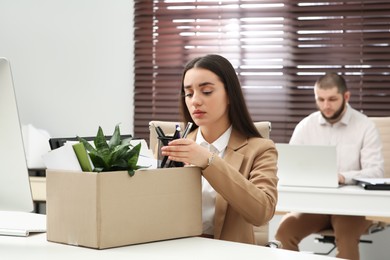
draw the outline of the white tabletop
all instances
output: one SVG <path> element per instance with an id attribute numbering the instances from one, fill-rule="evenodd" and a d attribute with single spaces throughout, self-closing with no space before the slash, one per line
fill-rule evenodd
<path id="1" fill-rule="evenodd" d="M 359 186 L 352 185 L 348 185 L 337 188 L 319 188 L 297 187 L 278 186 L 278 198 L 277 211 L 292 211 L 310 213 L 339 214 L 344 215 L 371 216 L 375 216 L 390 217 L 390 191 L 370 190 L 366 190 Z"/>
<path id="2" fill-rule="evenodd" d="M 168 260 L 183 259 L 189 260 L 210 259 L 221 259 L 225 260 L 234 259 L 242 259 L 249 260 L 253 259 L 282 260 L 320 260 L 333 259 L 329 257 L 289 251 L 258 246 L 197 237 L 179 239 L 108 249 L 100 250 L 67 245 L 56 243 L 46 241 L 46 233 L 30 235 L 29 237 L 22 237 L 0 236 L 0 254 L 2 259 L 26 259 L 33 260 L 54 259 L 58 260 L 81 259 L 91 260 L 108 259 L 113 259 L 117 260 L 126 259 Z"/>

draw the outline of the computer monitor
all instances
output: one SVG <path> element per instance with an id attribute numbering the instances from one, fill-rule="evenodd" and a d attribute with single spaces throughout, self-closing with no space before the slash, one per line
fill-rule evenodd
<path id="1" fill-rule="evenodd" d="M 24 147 L 23 140 L 14 88 L 10 65 L 9 61 L 5 58 L 0 57 L 0 211 L 15 211 L 32 212 L 34 208 L 29 179 L 26 157 Z"/>

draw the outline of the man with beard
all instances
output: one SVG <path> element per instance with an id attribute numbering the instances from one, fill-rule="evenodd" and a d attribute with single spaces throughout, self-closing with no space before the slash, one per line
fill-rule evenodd
<path id="1" fill-rule="evenodd" d="M 335 145 L 337 152 L 339 184 L 355 184 L 353 177 L 370 177 L 379 178 L 383 176 L 383 157 L 381 151 L 382 146 L 378 131 L 372 121 L 364 115 L 351 107 L 348 103 L 350 96 L 344 78 L 334 73 L 328 73 L 318 79 L 314 87 L 315 100 L 318 110 L 305 118 L 297 125 L 290 140 L 290 144 L 321 145 Z M 335 239 L 338 251 L 336 257 L 355 260 L 359 259 L 359 244 L 360 236 L 366 232 L 371 223 L 362 216 L 353 216 L 310 214 L 291 212 L 283 217 L 276 233 L 275 238 L 280 241 L 285 249 L 299 251 L 298 245 L 302 239 L 311 234 L 331 227 L 334 231 Z"/>

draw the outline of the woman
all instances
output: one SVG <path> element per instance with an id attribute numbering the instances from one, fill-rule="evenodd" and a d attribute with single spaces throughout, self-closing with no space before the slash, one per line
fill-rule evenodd
<path id="1" fill-rule="evenodd" d="M 187 64 L 183 72 L 181 106 L 184 123 L 193 122 L 194 126 L 191 132 L 186 139 L 177 139 L 162 148 L 162 154 L 172 160 L 182 162 L 200 167 L 202 171 L 202 215 L 204 236 L 218 239 L 255 244 L 253 225 L 258 226 L 265 224 L 273 217 L 277 200 L 277 153 L 274 144 L 271 140 L 262 138 L 251 120 L 235 70 L 228 60 L 218 55 L 208 55 L 193 60 Z"/>

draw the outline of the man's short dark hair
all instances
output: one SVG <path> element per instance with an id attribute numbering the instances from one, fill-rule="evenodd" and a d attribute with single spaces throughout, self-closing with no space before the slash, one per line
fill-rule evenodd
<path id="1" fill-rule="evenodd" d="M 335 87 L 337 87 L 339 93 L 343 94 L 348 91 L 348 90 L 345 79 L 342 76 L 332 72 L 333 73 L 326 73 L 326 74 L 322 76 L 316 81 L 315 86 L 321 89 L 329 89 Z"/>

